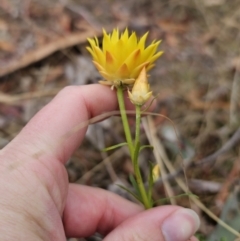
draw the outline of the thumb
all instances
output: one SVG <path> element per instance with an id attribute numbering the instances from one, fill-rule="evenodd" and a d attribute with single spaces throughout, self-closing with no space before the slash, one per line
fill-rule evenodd
<path id="1" fill-rule="evenodd" d="M 105 237 L 104 241 L 120 241 L 118 240 L 127 241 L 150 241 L 194 241 L 198 240 L 194 237 L 192 237 L 199 227 L 200 221 L 196 213 L 190 209 L 187 209 L 175 206 L 164 206 L 145 211 L 133 217 L 128 219 L 121 224 L 115 229 Z"/>

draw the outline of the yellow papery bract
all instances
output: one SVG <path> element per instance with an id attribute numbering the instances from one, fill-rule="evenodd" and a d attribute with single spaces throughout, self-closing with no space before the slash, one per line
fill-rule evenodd
<path id="1" fill-rule="evenodd" d="M 93 57 L 93 61 L 95 65 L 104 79 L 101 83 L 107 85 L 115 86 L 116 87 L 120 85 L 131 85 L 133 84 L 143 68 L 145 67 L 146 71 L 150 70 L 154 66 L 154 62 L 161 56 L 163 52 L 157 52 L 157 49 L 161 41 L 156 42 L 154 41 L 147 47 L 145 47 L 145 43 L 148 35 L 148 33 L 145 34 L 138 40 L 135 32 L 129 34 L 128 29 L 126 29 L 121 35 L 118 29 L 114 29 L 109 35 L 104 29 L 103 32 L 102 49 L 99 45 L 97 38 L 88 39 L 90 45 L 87 49 Z"/>

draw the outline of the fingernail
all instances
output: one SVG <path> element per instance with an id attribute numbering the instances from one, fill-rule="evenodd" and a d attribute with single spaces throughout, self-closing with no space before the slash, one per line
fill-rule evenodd
<path id="1" fill-rule="evenodd" d="M 185 241 L 195 234 L 194 233 L 198 230 L 198 229 L 200 225 L 200 221 L 198 216 L 193 210 L 189 209 L 181 208 L 169 216 L 163 223 L 162 228 L 162 232 L 165 239 L 165 241 Z"/>

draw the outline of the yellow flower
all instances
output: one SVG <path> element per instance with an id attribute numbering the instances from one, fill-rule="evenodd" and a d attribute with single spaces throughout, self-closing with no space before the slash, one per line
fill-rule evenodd
<path id="1" fill-rule="evenodd" d="M 140 73 L 138 78 L 136 80 L 133 87 L 131 93 L 128 89 L 128 94 L 130 99 L 132 103 L 136 105 L 140 105 L 140 106 L 146 103 L 148 99 L 152 96 L 152 91 L 150 91 L 150 87 L 148 82 L 145 66 Z"/>
<path id="2" fill-rule="evenodd" d="M 120 36 L 118 29 L 114 29 L 112 33 L 108 34 L 103 29 L 103 34 L 102 49 L 100 46 L 97 38 L 92 39 L 88 39 L 91 46 L 86 48 L 91 54 L 93 58 L 93 62 L 100 73 L 103 77 L 105 81 L 100 81 L 101 84 L 113 86 L 117 87 L 124 84 L 129 85 L 133 84 L 143 68 L 144 66 L 148 72 L 154 65 L 154 62 L 161 56 L 163 52 L 157 52 L 157 49 L 161 41 L 154 41 L 147 47 L 145 47 L 145 43 L 148 33 L 147 33 L 138 40 L 135 31 L 130 36 L 127 28 Z"/>

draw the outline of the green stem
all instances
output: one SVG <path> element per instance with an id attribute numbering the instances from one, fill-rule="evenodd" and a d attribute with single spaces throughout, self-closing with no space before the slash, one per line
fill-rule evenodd
<path id="1" fill-rule="evenodd" d="M 133 143 L 128 120 L 125 107 L 123 89 L 122 87 L 118 87 L 117 90 L 117 94 L 119 106 L 120 111 L 124 130 L 126 139 L 128 145 L 131 158 L 133 163 L 136 180 L 141 196 L 143 204 L 146 209 L 148 209 L 152 207 L 151 202 L 148 197 L 143 182 L 140 170 L 139 168 L 138 159 L 140 147 L 140 131 L 141 111 L 141 106 L 136 105 L 136 124 L 135 141 L 133 145 Z"/>
<path id="2" fill-rule="evenodd" d="M 136 179 L 139 189 L 145 209 L 148 209 L 152 207 L 151 202 L 148 197 L 146 190 L 144 186 L 141 174 L 139 167 L 138 159 L 140 147 L 140 132 L 141 114 L 141 106 L 137 105 L 136 106 L 136 125 L 135 138 L 134 149 L 133 162 L 134 168 L 134 172 L 136 176 Z"/>
<path id="3" fill-rule="evenodd" d="M 141 141 L 140 140 L 140 131 L 141 115 L 141 106 L 137 105 L 135 105 L 136 111 L 136 117 L 135 132 L 135 147 L 137 146 L 137 142 Z"/>
<path id="4" fill-rule="evenodd" d="M 120 111 L 125 135 L 128 145 L 131 157 L 133 160 L 134 151 L 134 147 L 130 130 L 127 116 L 125 107 L 124 98 L 123 89 L 122 87 L 118 87 L 117 90 L 117 94 L 119 106 Z"/>

